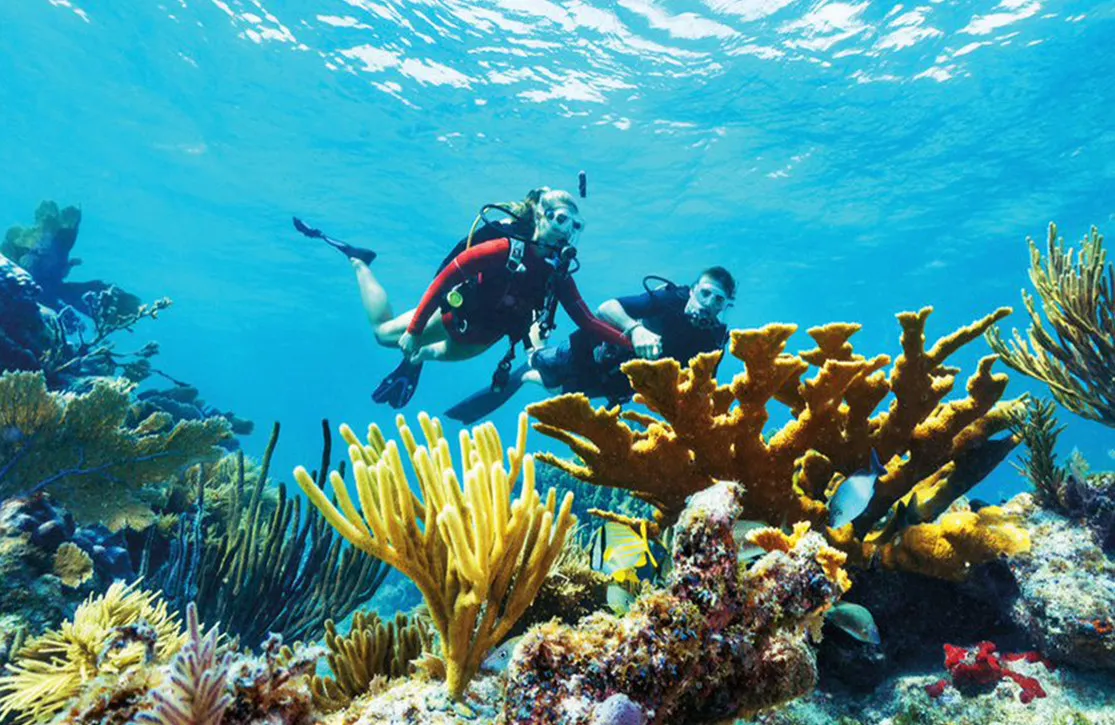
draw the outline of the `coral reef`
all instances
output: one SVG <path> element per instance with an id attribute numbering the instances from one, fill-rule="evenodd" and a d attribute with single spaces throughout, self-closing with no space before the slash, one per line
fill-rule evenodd
<path id="1" fill-rule="evenodd" d="M 254 423 L 239 417 L 231 411 L 222 411 L 205 403 L 196 387 L 179 383 L 170 388 L 160 389 L 149 389 L 138 393 L 132 411 L 132 420 L 142 420 L 155 413 L 166 413 L 172 422 L 193 420 L 197 421 L 220 417 L 228 421 L 232 432 L 236 437 L 250 435 L 254 430 Z M 240 442 L 234 437 L 230 437 L 221 443 L 228 450 L 237 450 Z M 129 376 L 133 381 L 137 378 Z"/>
<path id="2" fill-rule="evenodd" d="M 66 587 L 77 588 L 93 577 L 93 562 L 91 557 L 71 542 L 64 542 L 56 551 L 53 560 L 53 572 L 62 582 Z"/>
<path id="3" fill-rule="evenodd" d="M 1111 618 L 1115 608 L 1115 562 L 1105 555 L 1092 530 L 1053 512 L 1031 505 L 1028 511 L 1028 524 L 1033 542 L 1030 554 L 1007 562 L 1019 586 L 1020 594 L 1009 606 L 1009 617 L 1027 633 L 1029 640 L 1049 659 L 1059 664 L 1085 669 L 1115 670 L 1115 631 Z"/>
<path id="4" fill-rule="evenodd" d="M 394 621 L 385 623 L 375 614 L 358 612 L 354 615 L 349 635 L 342 637 L 337 631 L 335 622 L 327 620 L 325 642 L 329 650 L 328 661 L 333 677 L 314 677 L 311 684 L 315 706 L 326 713 L 348 707 L 353 699 L 368 692 L 373 680 L 406 677 L 414 672 L 413 662 L 432 646 L 432 635 L 424 619 L 417 617 L 410 619 L 403 613 L 398 613 Z"/>
<path id="5" fill-rule="evenodd" d="M 293 641 L 320 637 L 327 617 L 343 618 L 374 595 L 389 570 L 382 563 L 349 546 L 321 517 L 302 512 L 304 501 L 299 497 L 289 497 L 284 484 L 272 489 L 278 494 L 274 499 L 266 495 L 270 464 L 281 428 L 275 424 L 252 488 L 247 490 L 244 453 L 236 453 L 236 478 L 220 516 L 207 520 L 206 478 L 199 478 L 192 510 L 179 518 L 177 533 L 168 558 L 156 568 L 149 562 L 145 571 L 155 571 L 149 580 L 161 589 L 180 612 L 194 600 L 204 620 L 217 621 L 251 647 L 259 644 L 271 632 Z M 324 445 L 319 480 L 323 485 L 331 454 L 331 439 L 327 422 L 323 422 Z"/>
<path id="6" fill-rule="evenodd" d="M 613 695 L 622 694 L 638 705 L 649 722 L 709 722 L 756 712 L 800 696 L 812 690 L 817 677 L 813 652 L 805 641 L 806 631 L 818 628 L 822 613 L 838 599 L 848 584 L 841 566 L 846 557 L 828 545 L 804 523 L 789 537 L 770 529 L 763 536 L 773 550 L 745 571 L 737 563 L 739 544 L 732 536 L 733 525 L 744 509 L 745 498 L 739 485 L 724 481 L 694 495 L 677 521 L 674 572 L 667 589 L 643 595 L 622 618 L 598 612 L 573 627 L 554 623 L 539 625 L 522 638 L 509 666 L 503 722 L 575 725 L 591 723 Z"/>
<path id="7" fill-rule="evenodd" d="M 570 513 L 573 495 L 567 494 L 558 510 L 555 491 L 551 488 L 544 503 L 535 489 L 533 457 L 525 455 L 526 417 L 521 415 L 516 448 L 508 450 L 509 468 L 505 468 L 502 444 L 494 426 L 484 425 L 460 434 L 463 487 L 453 467 L 449 444 L 438 421 L 420 413 L 419 422 L 427 443 L 420 447 L 401 415 L 395 423 L 417 476 L 422 498 L 418 498 L 410 487 L 396 442 L 387 442 L 377 426 L 371 425 L 364 445 L 346 425 L 340 431 L 347 442 L 362 515 L 356 511 L 344 480 L 334 471 L 329 478 L 340 509 L 329 500 L 319 483 L 301 466 L 294 471 L 297 482 L 326 519 L 353 545 L 389 564 L 411 579 L 422 593 L 431 619 L 439 635 L 450 697 L 460 699 L 490 648 L 502 641 L 536 595 L 576 520 Z M 512 487 L 522 472 L 522 487 L 518 498 L 512 500 Z"/>
<path id="8" fill-rule="evenodd" d="M 278 725 L 308 725 L 314 721 L 309 679 L 324 651 L 316 647 L 283 647 L 281 637 L 273 634 L 263 645 L 260 656 L 238 650 L 237 645 L 223 645 L 215 628 L 204 634 L 195 607 L 187 607 L 187 628 L 184 633 L 173 613 L 155 594 L 116 582 L 103 596 L 89 598 L 61 628 L 26 643 L 0 680 L 0 718 L 13 714 L 19 723 L 46 723 L 89 724 L 144 722 L 166 725 L 243 725 L 263 723 Z"/>
<path id="9" fill-rule="evenodd" d="M 280 635 L 270 635 L 261 647 L 262 654 L 254 657 L 241 653 L 231 660 L 227 677 L 231 692 L 231 701 L 220 725 L 248 725 L 258 723 L 273 725 L 308 725 L 318 720 L 314 717 L 309 681 L 324 651 L 316 646 L 306 647 L 296 644 L 293 649 L 284 647 Z"/>
<path id="10" fill-rule="evenodd" d="M 87 394 L 75 395 L 48 392 L 42 373 L 3 373 L 0 383 L 0 497 L 32 495 L 45 490 L 80 523 L 102 522 L 114 531 L 126 525 L 144 529 L 155 517 L 145 496 L 151 492 L 151 486 L 167 481 L 179 470 L 198 461 L 215 458 L 220 450 L 216 445 L 229 434 L 227 423 L 221 419 L 183 422 L 168 428 L 165 416 L 153 415 L 133 426 L 127 424 L 132 384 L 122 381 L 98 380 Z"/>
<path id="11" fill-rule="evenodd" d="M 116 578 L 134 576 L 121 534 L 111 534 L 102 526 L 78 527 L 70 516 L 52 504 L 46 494 L 38 494 L 29 498 L 13 498 L 0 502 L 0 612 L 12 614 L 14 626 L 19 626 L 31 634 L 38 634 L 59 625 L 90 592 L 102 591 Z"/>
<path id="12" fill-rule="evenodd" d="M 331 714 L 324 719 L 325 725 L 494 725 L 499 722 L 504 689 L 500 679 L 493 677 L 479 677 L 458 701 L 450 700 L 444 682 L 418 677 L 386 681 L 364 696 L 355 700 L 348 709 Z"/>
<path id="13" fill-rule="evenodd" d="M 14 657 L 26 641 L 28 636 L 28 629 L 17 616 L 3 613 L 0 617 L 0 668 Z"/>
<path id="14" fill-rule="evenodd" d="M 1058 237 L 1056 224 L 1049 224 L 1045 259 L 1036 241 L 1028 238 L 1031 259 L 1030 278 L 1041 301 L 1041 312 L 1037 309 L 1033 295 L 1023 290 L 1023 300 L 1032 323 L 1025 338 L 1015 329 L 1007 342 L 997 328 L 987 331 L 988 342 L 1006 364 L 1021 373 L 1045 383 L 1059 403 L 1081 416 L 1115 427 L 1115 315 L 1115 270 L 1107 263 L 1102 236 L 1094 226 L 1082 241 L 1079 251 L 1066 245 L 1064 239 Z"/>
<path id="15" fill-rule="evenodd" d="M 984 357 L 968 382 L 966 398 L 945 402 L 959 371 L 944 364 L 955 351 L 974 340 L 1011 311 L 1005 307 L 925 347 L 925 325 L 932 308 L 900 315 L 902 352 L 887 375 L 888 356 L 867 359 L 854 353 L 848 340 L 860 326 L 838 323 L 808 330 L 818 347 L 794 356 L 783 351 L 796 326 L 777 324 L 731 334 L 730 353 L 746 365 L 729 385 L 719 385 L 715 377 L 723 352 L 701 354 L 684 369 L 674 360 L 627 362 L 623 368 L 637 393 L 636 399 L 662 418 L 629 411 L 593 409 L 585 396 L 565 395 L 529 406 L 538 430 L 567 444 L 585 463 L 566 462 L 544 453 L 538 457 L 594 484 L 628 489 L 657 508 L 664 525 L 674 520 L 688 496 L 719 479 L 740 481 L 746 488 L 744 517 L 776 524 L 805 520 L 820 524 L 829 516 L 826 503 L 846 477 L 866 467 L 873 449 L 887 466 L 864 513 L 853 523 L 827 533 L 857 563 L 867 562 L 883 547 L 893 547 L 886 559 L 896 565 L 915 567 L 931 561 L 930 574 L 961 578 L 975 565 L 1027 548 L 1026 533 L 994 512 L 949 522 L 975 528 L 958 534 L 953 526 L 922 530 L 999 464 L 1018 442 L 1014 436 L 992 437 L 1008 429 L 1009 413 L 1019 402 L 1000 402 L 1008 377 L 990 372 L 995 356 Z M 772 399 L 789 406 L 793 418 L 769 438 L 763 432 Z M 872 417 L 873 410 L 890 395 L 888 409 Z M 801 380 L 811 366 L 819 370 L 813 378 Z M 947 566 L 936 558 L 948 554 Z"/>
<path id="16" fill-rule="evenodd" d="M 1071 519 L 1084 521 L 1094 534 L 1100 547 L 1109 554 L 1115 554 L 1115 473 L 1107 472 L 1082 476 L 1068 475 L 1059 491 L 1059 501 L 1062 513 Z"/>
<path id="17" fill-rule="evenodd" d="M 961 580 L 968 577 L 976 566 L 994 561 L 997 556 L 1010 556 L 1030 551 L 1030 537 L 1021 525 L 1022 511 L 1018 506 L 1008 504 L 1003 506 L 985 506 L 976 511 L 970 510 L 966 500 L 958 500 L 933 522 L 911 527 L 902 533 L 900 537 L 873 550 L 878 562 L 886 567 L 919 573 L 943 579 Z"/>
<path id="18" fill-rule="evenodd" d="M 853 585 L 843 600 L 864 606 L 873 616 L 881 636 L 879 644 L 858 640 L 827 621 L 818 651 L 818 660 L 821 677 L 820 687 L 829 692 L 868 693 L 896 674 L 939 667 L 939 654 L 945 642 L 972 642 L 991 638 L 1005 647 L 1021 649 L 1028 646 L 1024 633 L 1010 621 L 1007 611 L 1018 594 L 1018 586 L 1004 560 L 982 566 L 962 583 L 877 567 L 852 571 Z"/>
<path id="19" fill-rule="evenodd" d="M 48 301 L 57 303 L 63 282 L 73 267 L 80 264 L 80 259 L 71 259 L 69 255 L 76 243 L 81 219 L 81 210 L 75 207 L 60 208 L 54 201 L 43 201 L 35 212 L 35 225 L 31 227 L 14 226 L 8 230 L 0 247 L 0 252 L 25 269 L 54 299 Z"/>
<path id="20" fill-rule="evenodd" d="M 0 370 L 43 370 L 52 388 L 65 387 L 85 375 L 112 376 L 119 370 L 138 382 L 151 372 L 150 360 L 158 348 L 147 346 L 134 353 L 119 354 L 107 339 L 118 331 L 129 330 L 143 318 L 154 318 L 171 304 L 169 299 L 160 299 L 149 305 L 114 285 L 98 280 L 70 282 L 64 280 L 80 260 L 69 256 L 76 242 L 81 219 L 81 211 L 74 207 L 59 208 L 56 203 L 42 202 L 36 213 L 36 223 L 32 228 L 14 227 L 9 230 L 0 248 L 5 286 L 19 295 L 3 306 L 0 328 Z M 83 316 L 93 325 L 92 336 L 86 340 Z"/>
<path id="21" fill-rule="evenodd" d="M 207 406 L 197 396 L 197 390 L 153 367 L 152 361 L 159 351 L 158 343 L 150 342 L 131 352 L 119 352 L 111 338 L 121 331 L 132 332 L 135 325 L 145 318 L 155 319 L 172 303 L 167 297 L 144 305 L 136 296 L 104 281 L 70 282 L 64 280 L 80 260 L 70 257 L 81 221 L 81 210 L 71 207 L 61 209 L 53 202 L 43 202 L 37 211 L 34 227 L 12 227 L 0 248 L 0 371 L 42 371 L 49 389 L 80 393 L 89 391 L 89 377 L 122 377 L 136 384 L 156 374 L 174 383 L 173 389 L 151 390 L 140 395 L 139 417 L 129 423 L 134 425 L 156 411 L 170 413 L 169 422 L 224 417 L 238 436 L 251 432 L 251 422 Z M 232 450 L 238 444 L 235 438 L 227 437 L 221 443 Z"/>
<path id="22" fill-rule="evenodd" d="M 1087 463 L 1077 451 L 1071 456 L 1066 466 L 1057 465 L 1056 449 L 1057 439 L 1065 427 L 1058 425 L 1054 403 L 1029 398 L 1025 409 L 1012 416 L 1012 427 L 1025 443 L 1028 453 L 1016 467 L 1033 486 L 1035 501 L 1040 505 L 1071 519 L 1085 522 L 1095 534 L 1101 548 L 1108 552 L 1115 552 L 1115 475 L 1107 473 L 1089 475 Z"/>
<path id="23" fill-rule="evenodd" d="M 0 503 L 0 537 L 18 537 L 26 533 L 26 543 L 40 551 L 43 556 L 57 556 L 59 549 L 67 544 L 72 544 L 91 559 L 92 569 L 97 578 L 97 586 L 102 589 L 118 578 L 128 578 L 134 575 L 122 532 L 111 532 L 101 524 L 78 526 L 71 515 L 54 504 L 48 494 L 41 493 L 26 497 L 9 498 Z M 40 569 L 38 574 L 46 573 Z"/>
<path id="24" fill-rule="evenodd" d="M 0 718 L 16 712 L 20 722 L 44 722 L 89 691 L 95 678 L 103 676 L 122 681 L 131 672 L 153 663 L 166 663 L 182 646 L 185 640 L 176 618 L 154 594 L 117 582 L 101 596 L 91 597 L 76 610 L 72 622 L 65 622 L 59 630 L 49 632 L 28 642 L 13 663 L 8 665 L 8 674 L 0 677 Z"/>

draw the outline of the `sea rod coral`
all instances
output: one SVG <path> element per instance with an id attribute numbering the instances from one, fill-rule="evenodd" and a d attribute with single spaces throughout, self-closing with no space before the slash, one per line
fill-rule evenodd
<path id="1" fill-rule="evenodd" d="M 1008 342 L 997 328 L 987 331 L 988 342 L 1006 364 L 1021 373 L 1045 383 L 1059 403 L 1081 416 L 1115 427 L 1115 271 L 1107 261 L 1102 235 L 1094 228 L 1083 238 L 1079 251 L 1066 245 L 1055 224 L 1050 224 L 1045 259 L 1036 241 L 1028 239 L 1031 257 L 1030 278 L 1041 300 L 1040 313 L 1032 295 L 1023 290 L 1023 300 L 1031 320 L 1027 340 L 1016 329 Z"/>
<path id="2" fill-rule="evenodd" d="M 427 443 L 420 447 L 401 415 L 395 422 L 416 474 L 422 498 L 411 491 L 396 442 L 387 442 L 377 425 L 370 425 L 366 443 L 362 443 L 346 425 L 340 428 L 348 446 L 362 515 L 357 512 L 343 479 L 335 471 L 329 475 L 336 506 L 302 466 L 295 470 L 296 480 L 316 507 L 350 543 L 408 575 L 423 594 L 430 617 L 439 635 L 450 697 L 461 698 L 488 651 L 506 636 L 537 594 L 576 520 L 571 514 L 572 494 L 567 494 L 559 508 L 552 488 L 544 501 L 535 489 L 533 458 L 525 454 L 526 416 L 520 416 L 517 446 L 509 450 L 510 470 L 505 468 L 501 441 L 493 425 L 488 424 L 460 433 L 463 488 L 453 467 L 449 444 L 438 420 L 422 414 L 418 418 Z M 522 473 L 522 486 L 518 497 L 512 501 L 512 487 Z"/>
<path id="3" fill-rule="evenodd" d="M 899 314 L 902 352 L 887 375 L 890 356 L 865 357 L 855 354 L 849 340 L 860 325 L 836 323 L 808 330 L 818 347 L 793 356 L 784 350 L 796 327 L 785 323 L 732 333 L 729 352 L 746 366 L 729 384 L 719 385 L 716 376 L 723 352 L 697 355 L 685 369 L 676 360 L 630 361 L 623 366 L 641 402 L 660 417 L 616 409 L 594 409 L 583 395 L 563 395 L 528 407 L 539 431 L 567 444 L 584 463 L 568 462 L 546 453 L 538 457 L 590 483 L 627 489 L 656 507 L 663 524 L 674 521 L 688 496 L 721 480 L 739 480 L 744 486 L 744 517 L 778 524 L 808 521 L 818 525 L 830 518 L 827 503 L 850 474 L 866 468 L 873 449 L 886 467 L 865 510 L 854 522 L 828 532 L 830 540 L 860 564 L 876 556 L 888 564 L 944 578 L 963 578 L 973 565 L 1028 548 L 1027 536 L 999 508 L 955 512 L 947 527 L 931 523 L 1005 458 L 1019 441 L 1008 430 L 1008 414 L 1020 401 L 1000 402 L 1009 378 L 991 371 L 996 356 L 985 356 L 967 383 L 967 397 L 946 402 L 960 370 L 945 364 L 949 357 L 1011 312 L 1005 307 L 926 346 L 925 325 L 933 308 Z M 772 400 L 788 406 L 793 417 L 772 436 L 764 433 Z M 872 416 L 876 407 L 890 396 L 888 409 Z M 813 367 L 817 372 L 811 379 L 802 378 Z"/>
<path id="4" fill-rule="evenodd" d="M 750 568 L 740 568 L 737 562 L 739 543 L 733 536 L 733 525 L 744 510 L 742 488 L 736 483 L 722 482 L 694 495 L 677 523 L 673 575 L 666 589 L 643 595 L 622 618 L 599 612 L 573 626 L 550 622 L 526 633 L 510 663 L 503 722 L 512 725 L 589 725 L 618 693 L 639 708 L 647 723 L 711 723 L 748 715 L 808 693 L 817 680 L 815 659 L 805 634 L 819 627 L 824 613 L 850 585 L 842 567 L 846 556 L 830 547 L 803 522 L 790 537 L 775 529 L 760 530 L 752 540 L 771 551 Z"/>

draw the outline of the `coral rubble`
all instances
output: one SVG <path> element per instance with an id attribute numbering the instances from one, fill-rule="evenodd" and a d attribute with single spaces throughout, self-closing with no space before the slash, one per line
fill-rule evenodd
<path id="1" fill-rule="evenodd" d="M 756 712 L 805 694 L 813 688 L 817 676 L 813 652 L 806 642 L 806 632 L 819 626 L 821 614 L 839 598 L 847 584 L 841 565 L 845 558 L 804 525 L 792 536 L 771 543 L 775 548 L 747 571 L 737 564 L 739 542 L 734 541 L 731 528 L 745 507 L 741 486 L 724 481 L 694 495 L 676 525 L 674 573 L 666 589 L 643 595 L 623 618 L 599 612 L 572 626 L 551 622 L 531 629 L 519 644 L 509 666 L 503 722 L 574 725 L 592 723 L 614 694 L 621 693 L 640 708 L 648 722 L 712 722 Z"/>
<path id="2" fill-rule="evenodd" d="M 583 395 L 564 395 L 528 407 L 538 430 L 568 444 L 583 465 L 540 453 L 539 458 L 594 484 L 628 489 L 657 508 L 665 525 L 675 518 L 687 497 L 719 480 L 739 480 L 745 487 L 744 517 L 779 524 L 804 520 L 819 524 L 828 518 L 827 502 L 847 476 L 866 467 L 873 449 L 886 466 L 865 512 L 853 523 L 827 533 L 857 563 L 866 562 L 886 547 L 902 549 L 885 556 L 891 564 L 915 568 L 932 561 L 926 573 L 961 578 L 975 565 L 1028 547 L 1025 532 L 997 512 L 961 517 L 944 526 L 930 523 L 1002 461 L 1019 441 L 1007 431 L 1010 411 L 1020 402 L 1000 402 L 1008 377 L 990 372 L 995 356 L 984 357 L 967 383 L 967 397 L 945 402 L 960 372 L 944 363 L 955 351 L 977 338 L 1011 311 L 1005 307 L 926 346 L 925 327 L 931 307 L 900 315 L 902 351 L 888 375 L 889 356 L 868 359 L 853 352 L 849 339 L 860 326 L 838 323 L 808 330 L 818 347 L 794 356 L 783 351 L 796 326 L 773 324 L 758 330 L 733 331 L 729 351 L 746 366 L 728 385 L 717 384 L 716 374 L 723 352 L 698 355 L 684 369 L 674 360 L 627 362 L 624 368 L 641 402 L 660 418 L 629 411 L 594 409 Z M 788 405 L 793 418 L 772 436 L 764 435 L 771 400 Z M 873 410 L 890 395 L 888 409 L 872 417 Z M 818 370 L 813 378 L 802 380 L 811 367 Z"/>

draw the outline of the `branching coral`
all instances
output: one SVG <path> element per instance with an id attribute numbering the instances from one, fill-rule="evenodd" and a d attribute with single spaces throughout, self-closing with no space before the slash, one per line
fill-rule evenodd
<path id="1" fill-rule="evenodd" d="M 1030 278 L 1041 300 L 1041 312 L 1037 308 L 1033 295 L 1023 290 L 1023 299 L 1031 321 L 1027 339 L 1014 329 L 1011 341 L 1004 340 L 998 328 L 987 331 L 988 342 L 1006 364 L 1021 373 L 1045 383 L 1057 401 L 1073 412 L 1109 426 L 1115 426 L 1115 271 L 1107 261 L 1102 237 L 1094 227 L 1082 241 L 1079 253 L 1058 237 L 1056 225 L 1050 223 L 1045 259 L 1036 241 L 1028 239 L 1031 258 Z"/>
<path id="2" fill-rule="evenodd" d="M 246 645 L 256 646 L 272 631 L 292 640 L 317 639 L 328 616 L 344 617 L 374 594 L 389 571 L 382 563 L 345 544 L 322 517 L 302 513 L 303 501 L 300 497 L 288 497 L 285 485 L 277 486 L 277 500 L 269 495 L 268 472 L 280 430 L 276 423 L 251 489 L 247 491 L 244 454 L 237 453 L 235 484 L 224 492 L 222 514 L 206 524 L 206 480 L 199 480 L 194 511 L 181 517 L 171 556 L 153 578 L 180 610 L 194 599 L 204 619 L 222 622 L 229 632 L 238 635 Z M 322 422 L 325 439 L 319 481 L 323 484 L 331 455 L 331 440 L 327 423 Z"/>
<path id="3" fill-rule="evenodd" d="M 409 619 L 405 614 L 399 613 L 393 622 L 383 623 L 377 615 L 359 612 L 354 615 L 349 635 L 341 637 L 332 620 L 327 621 L 325 641 L 329 650 L 328 661 L 334 678 L 314 677 L 312 683 L 314 703 L 321 710 L 329 712 L 347 707 L 353 699 L 367 692 L 374 679 L 379 678 L 389 679 L 408 676 L 414 672 L 413 662 L 432 646 L 432 635 L 422 618 Z"/>
<path id="4" fill-rule="evenodd" d="M 63 624 L 60 630 L 49 632 L 27 643 L 8 667 L 9 673 L 0 678 L 0 718 L 16 712 L 18 721 L 26 723 L 47 721 L 71 701 L 79 697 L 91 681 L 102 674 L 118 678 L 144 665 L 165 663 L 180 650 L 186 639 L 176 618 L 154 594 L 116 582 L 100 597 L 91 597 L 77 609 L 72 620 Z"/>
<path id="5" fill-rule="evenodd" d="M 463 487 L 453 465 L 449 444 L 438 421 L 422 414 L 418 418 L 427 444 L 420 447 L 401 415 L 397 420 L 399 433 L 417 476 L 421 499 L 411 490 L 396 442 L 387 442 L 378 427 L 371 424 L 365 444 L 345 425 L 340 430 L 347 443 L 362 514 L 357 512 L 343 479 L 335 472 L 329 476 L 338 505 L 333 504 L 317 482 L 300 466 L 294 475 L 305 493 L 326 518 L 349 542 L 399 570 L 413 581 L 424 596 L 429 614 L 440 636 L 442 654 L 446 664 L 448 693 L 456 700 L 462 696 L 488 650 L 503 639 L 535 597 L 576 520 L 570 513 L 573 496 L 567 493 L 559 510 L 553 488 L 544 502 L 535 489 L 533 458 L 524 454 L 527 421 L 521 416 L 517 447 L 508 451 L 509 471 L 506 467 L 499 435 L 490 423 L 460 434 Z M 518 498 L 511 501 L 512 487 L 522 472 L 522 487 Z"/>
<path id="6" fill-rule="evenodd" d="M 623 366 L 641 402 L 662 418 L 629 411 L 594 409 L 583 395 L 564 395 L 528 407 L 538 430 L 568 444 L 585 464 L 567 462 L 545 453 L 538 457 L 592 483 L 626 489 L 658 508 L 663 524 L 672 522 L 689 496 L 719 480 L 737 480 L 745 484 L 745 517 L 780 524 L 805 520 L 818 524 L 828 517 L 826 502 L 846 477 L 867 467 L 872 449 L 887 466 L 858 525 L 829 531 L 831 539 L 861 563 L 893 540 L 917 542 L 902 529 L 933 520 L 1003 460 L 1018 442 L 1013 436 L 992 437 L 1008 428 L 1008 413 L 1019 401 L 1000 403 L 1008 377 L 990 372 L 995 356 L 984 357 L 967 384 L 968 397 L 945 403 L 960 371 L 944 364 L 949 357 L 1011 312 L 1006 307 L 927 346 L 924 327 L 932 308 L 900 315 L 902 352 L 887 376 L 888 356 L 866 358 L 853 352 L 849 339 L 860 327 L 853 324 L 833 324 L 808 330 L 818 348 L 791 356 L 784 349 L 796 326 L 777 324 L 732 334 L 729 351 L 746 366 L 728 385 L 719 385 L 715 377 L 723 353 L 700 354 L 684 369 L 674 360 L 628 362 Z M 1002 553 L 993 538 L 975 537 L 985 546 L 969 548 L 955 575 Z M 788 406 L 793 418 L 769 438 L 763 432 L 772 399 Z M 890 395 L 888 408 L 873 416 L 874 409 Z M 802 380 L 811 367 L 818 370 L 813 378 Z M 889 520 L 880 531 L 863 535 Z"/>
<path id="7" fill-rule="evenodd" d="M 122 381 L 98 380 L 87 394 L 75 395 L 48 392 L 43 374 L 23 372 L 0 375 L 0 471 L 0 497 L 32 494 L 45 489 L 80 522 L 104 522 L 112 531 L 127 525 L 142 529 L 153 521 L 154 515 L 144 497 L 150 486 L 168 480 L 180 469 L 197 461 L 214 458 L 221 453 L 217 443 L 229 435 L 227 423 L 222 419 L 182 422 L 167 430 L 163 416 L 153 415 L 134 426 L 126 425 L 132 385 Z"/>
<path id="8" fill-rule="evenodd" d="M 150 694 L 155 703 L 152 710 L 141 714 L 137 721 L 162 725 L 220 725 L 223 714 L 233 700 L 226 690 L 229 655 L 218 651 L 219 634 L 215 627 L 203 635 L 196 608 L 191 602 L 187 609 L 187 642 L 171 662 L 169 680 Z"/>

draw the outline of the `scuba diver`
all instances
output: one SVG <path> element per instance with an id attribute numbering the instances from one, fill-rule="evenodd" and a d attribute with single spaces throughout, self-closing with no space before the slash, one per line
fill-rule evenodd
<path id="1" fill-rule="evenodd" d="M 733 302 L 737 283 L 726 269 L 716 266 L 703 270 L 691 286 L 677 285 L 661 277 L 649 276 L 644 279 L 644 293 L 605 301 L 596 313 L 630 341 L 630 347 L 620 348 L 609 342 L 600 342 L 583 330 L 574 331 L 567 340 L 554 347 L 535 349 L 526 362 L 512 373 L 508 384 L 499 390 L 485 389 L 473 394 L 448 410 L 445 415 L 464 424 L 470 424 L 490 414 L 510 399 L 524 383 L 540 384 L 552 393 L 580 392 L 589 397 L 606 397 L 610 407 L 630 400 L 633 394 L 628 378 L 620 369 L 622 363 L 635 358 L 649 359 L 672 358 L 684 364 L 697 354 L 722 349 L 727 340 L 727 327 L 720 319 Z M 652 289 L 649 284 L 652 280 L 662 284 Z"/>
<path id="2" fill-rule="evenodd" d="M 439 266 L 438 273 L 415 308 L 395 316 L 384 289 L 369 267 L 376 253 L 331 238 L 295 219 L 295 227 L 306 236 L 323 239 L 348 257 L 355 271 L 363 304 L 379 345 L 401 348 L 404 360 L 375 389 L 372 400 L 400 409 L 413 397 L 423 364 L 429 360 L 451 362 L 479 356 L 506 335 L 512 344 L 493 377 L 491 388 L 499 391 L 508 381 L 517 342 L 529 348 L 532 325 L 541 330 L 543 338 L 554 326 L 554 317 L 559 303 L 579 327 L 622 348 L 631 344 L 618 330 L 593 316 L 583 300 L 571 275 L 576 271 L 576 244 L 584 223 L 575 200 L 569 192 L 543 187 L 530 191 L 523 202 L 484 205 L 466 238 L 461 240 Z M 509 217 L 491 222 L 486 215 L 495 210 Z M 579 183 L 584 198 L 585 181 L 583 171 Z"/>

